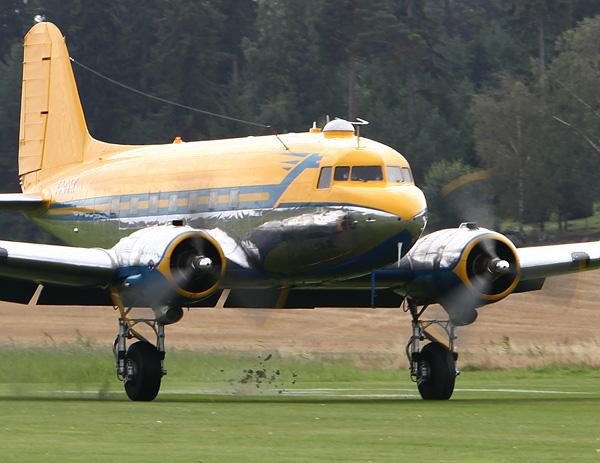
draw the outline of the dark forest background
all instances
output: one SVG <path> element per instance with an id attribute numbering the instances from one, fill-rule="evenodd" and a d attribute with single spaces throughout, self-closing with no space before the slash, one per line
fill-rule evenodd
<path id="1" fill-rule="evenodd" d="M 402 152 L 411 162 L 417 182 L 427 193 L 431 214 L 429 230 L 474 219 L 488 226 L 521 230 L 532 224 L 541 232 L 550 220 L 563 231 L 571 220 L 592 215 L 600 193 L 600 1 L 594 0 L 144 0 L 99 1 L 93 0 L 0 0 L 0 189 L 6 192 L 18 192 L 17 161 L 22 49 L 22 37 L 36 20 L 54 21 L 66 36 L 71 55 L 87 66 L 135 88 L 194 107 L 273 125 L 279 132 L 307 130 L 314 120 L 322 125 L 327 115 L 349 118 L 361 117 L 372 122 L 362 133 Z M 75 66 L 75 72 L 90 132 L 98 139 L 120 143 L 169 143 L 177 134 L 188 140 L 264 134 L 262 129 L 201 115 L 136 95 Z M 0 215 L 0 237 L 12 239 L 45 239 L 17 215 Z"/>

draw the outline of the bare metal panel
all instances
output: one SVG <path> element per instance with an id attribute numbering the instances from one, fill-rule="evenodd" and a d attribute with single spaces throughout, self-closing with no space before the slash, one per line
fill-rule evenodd
<path id="1" fill-rule="evenodd" d="M 521 265 L 521 280 L 526 280 L 545 277 L 562 274 L 595 269 L 600 267 L 600 242 L 590 242 L 588 243 L 578 243 L 559 245 L 519 248 L 518 253 Z"/>
<path id="2" fill-rule="evenodd" d="M 105 250 L 28 243 L 5 241 L 0 241 L 0 255 L 4 256 L 0 260 L 0 276 L 60 284 L 87 286 L 104 285 L 112 279 L 116 269 L 116 264 L 110 254 Z"/>

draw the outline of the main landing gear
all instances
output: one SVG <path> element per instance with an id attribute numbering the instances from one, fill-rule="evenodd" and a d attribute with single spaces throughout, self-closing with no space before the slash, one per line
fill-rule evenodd
<path id="1" fill-rule="evenodd" d="M 406 352 L 410 365 L 411 379 L 416 382 L 421 396 L 424 400 L 446 400 L 450 398 L 454 389 L 456 376 L 460 373 L 456 368 L 457 354 L 454 350 L 454 342 L 457 338 L 455 331 L 455 325 L 449 320 L 420 320 L 427 307 L 419 309 L 413 301 L 408 300 L 406 310 L 410 312 L 412 319 L 412 335 L 406 347 Z M 445 332 L 448 338 L 448 345 L 444 344 L 427 331 L 431 326 L 437 326 Z M 430 341 L 423 346 L 423 341 Z"/>
<path id="2" fill-rule="evenodd" d="M 119 331 L 113 347 L 116 363 L 117 377 L 123 382 L 127 396 L 134 401 L 152 401 L 157 395 L 160 389 L 162 376 L 167 375 L 163 363 L 165 357 L 164 340 L 164 324 L 152 319 L 133 319 L 120 317 L 119 322 Z M 150 326 L 156 335 L 156 344 L 154 345 L 133 328 L 140 323 Z M 127 340 L 134 338 L 138 340 L 127 348 Z"/>
<path id="3" fill-rule="evenodd" d="M 155 312 L 156 318 L 151 319 L 145 318 L 130 318 L 131 308 L 125 309 L 118 293 L 112 292 L 113 300 L 115 304 L 115 309 L 119 311 L 119 330 L 113 346 L 113 352 L 115 356 L 117 377 L 123 382 L 126 394 L 133 401 L 152 401 L 157 395 L 160 389 L 162 377 L 167 373 L 164 367 L 165 349 L 165 325 L 177 322 L 183 315 L 183 310 L 179 308 L 166 308 Z M 145 325 L 151 328 L 157 341 L 153 344 L 135 329 L 139 325 Z M 128 341 L 132 339 L 138 340 L 127 347 Z"/>

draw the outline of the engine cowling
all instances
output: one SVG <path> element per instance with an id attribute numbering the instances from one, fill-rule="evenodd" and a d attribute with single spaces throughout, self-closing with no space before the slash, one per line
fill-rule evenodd
<path id="1" fill-rule="evenodd" d="M 112 248 L 111 252 L 118 264 L 121 284 L 121 296 L 126 306 L 147 306 L 159 311 L 167 307 L 181 306 L 188 302 L 198 301 L 210 296 L 217 290 L 226 268 L 226 259 L 219 243 L 205 231 L 182 226 L 157 226 L 140 230 L 124 238 Z"/>
<path id="2" fill-rule="evenodd" d="M 458 228 L 437 231 L 419 240 L 403 260 L 401 264 L 407 266 L 415 277 L 406 289 L 405 293 L 420 304 L 440 303 L 459 324 L 467 324 L 475 320 L 469 320 L 470 315 L 476 316 L 474 309 L 483 305 L 498 301 L 509 295 L 518 284 L 520 269 L 518 254 L 513 243 L 505 235 L 469 224 L 463 224 Z"/>

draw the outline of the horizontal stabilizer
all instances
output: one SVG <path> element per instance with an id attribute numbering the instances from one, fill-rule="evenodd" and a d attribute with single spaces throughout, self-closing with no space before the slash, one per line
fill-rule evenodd
<path id="1" fill-rule="evenodd" d="M 44 206 L 46 202 L 40 195 L 34 194 L 29 194 L 11 193 L 9 194 L 0 194 L 0 210 L 16 210 L 18 211 L 35 209 Z"/>

